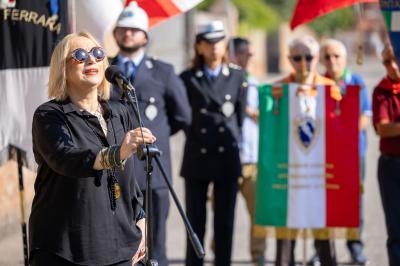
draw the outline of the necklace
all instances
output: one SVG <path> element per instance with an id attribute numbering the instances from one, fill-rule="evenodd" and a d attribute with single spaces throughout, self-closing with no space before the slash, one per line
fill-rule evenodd
<path id="1" fill-rule="evenodd" d="M 103 110 L 100 103 L 99 102 L 97 109 L 93 112 L 87 111 L 91 114 L 94 115 L 98 119 L 103 132 L 106 137 L 107 135 L 107 124 L 103 116 Z"/>
<path id="2" fill-rule="evenodd" d="M 107 175 L 107 184 L 111 210 L 114 212 L 116 210 L 117 206 L 117 200 L 119 199 L 121 192 L 121 190 L 118 179 L 116 178 L 115 171 L 114 169 L 103 169 L 106 171 Z M 107 125 L 105 120 L 103 116 L 102 115 L 102 108 L 100 104 L 99 104 L 97 110 L 94 112 L 88 112 L 91 114 L 97 117 L 104 133 L 106 136 L 107 129 Z M 101 137 L 97 134 L 91 125 L 85 120 L 86 123 L 98 140 L 102 147 L 107 147 L 108 145 L 102 141 Z M 114 135 L 114 139 L 115 137 L 115 131 L 113 129 Z M 103 125 L 102 123 L 104 123 L 104 127 Z M 112 128 L 114 128 L 113 125 Z M 116 143 L 116 138 L 115 141 Z"/>

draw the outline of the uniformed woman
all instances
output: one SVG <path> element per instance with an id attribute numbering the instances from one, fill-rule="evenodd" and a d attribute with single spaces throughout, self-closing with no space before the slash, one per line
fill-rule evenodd
<path id="1" fill-rule="evenodd" d="M 215 21 L 198 28 L 195 45 L 195 54 L 192 67 L 180 75 L 186 87 L 192 111 L 192 123 L 186 132 L 186 140 L 181 174 L 185 179 L 185 191 L 187 214 L 190 221 L 201 242 L 204 242 L 206 223 L 206 210 L 207 192 L 210 184 L 213 184 L 215 256 L 215 265 L 222 266 L 230 265 L 235 206 L 238 187 L 238 178 L 241 174 L 241 168 L 238 145 L 241 124 L 244 116 L 246 82 L 244 74 L 240 68 L 232 65 L 227 65 L 225 56 L 226 48 L 224 28 L 221 21 Z M 187 244 L 186 265 L 191 266 L 203 265 L 203 260 L 197 258 L 189 240 Z"/>

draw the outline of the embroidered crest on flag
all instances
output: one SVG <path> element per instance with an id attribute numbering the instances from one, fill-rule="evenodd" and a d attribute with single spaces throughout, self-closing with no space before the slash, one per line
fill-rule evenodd
<path id="1" fill-rule="evenodd" d="M 315 143 L 318 136 L 319 130 L 319 125 L 318 121 L 310 116 L 299 116 L 293 120 L 293 125 L 295 129 L 294 131 L 295 135 L 296 143 L 300 146 L 302 151 L 307 153 L 312 147 L 314 143 Z"/>

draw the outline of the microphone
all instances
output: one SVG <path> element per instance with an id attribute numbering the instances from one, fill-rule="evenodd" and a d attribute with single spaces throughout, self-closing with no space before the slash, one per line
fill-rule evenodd
<path id="1" fill-rule="evenodd" d="M 121 100 L 125 100 L 132 107 L 134 114 L 136 117 L 138 121 L 140 127 L 144 127 L 140 116 L 138 103 L 136 95 L 136 91 L 135 89 L 129 81 L 124 75 L 120 68 L 116 65 L 112 65 L 107 68 L 105 72 L 105 76 L 106 80 L 113 84 L 118 85 L 122 90 Z M 142 134 L 142 138 L 144 139 L 143 135 L 143 131 Z"/>
<path id="2" fill-rule="evenodd" d="M 105 76 L 106 78 L 110 83 L 118 85 L 121 89 L 129 91 L 133 91 L 135 89 L 134 88 L 127 78 L 124 75 L 120 68 L 116 65 L 112 65 L 108 67 L 105 72 Z"/>

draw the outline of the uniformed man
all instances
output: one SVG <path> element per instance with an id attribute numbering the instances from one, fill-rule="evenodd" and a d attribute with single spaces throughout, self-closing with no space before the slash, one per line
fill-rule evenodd
<path id="1" fill-rule="evenodd" d="M 161 160 L 169 177 L 171 177 L 171 171 L 169 137 L 190 124 L 191 114 L 186 91 L 180 79 L 175 75 L 173 67 L 169 64 L 147 56 L 145 52 L 145 47 L 148 42 L 148 17 L 144 10 L 137 6 L 136 2 L 131 2 L 129 6 L 125 8 L 118 18 L 114 32 L 114 37 L 120 49 L 119 54 L 111 60 L 112 64 L 120 66 L 136 89 L 140 112 L 144 125 L 151 130 L 157 138 L 156 145 L 162 153 Z M 153 200 L 153 253 L 160 266 L 168 265 L 165 246 L 166 236 L 166 221 L 169 209 L 169 198 L 167 186 L 158 167 L 154 167 L 152 178 L 153 190 L 152 196 Z M 135 158 L 135 172 L 141 191 L 145 194 L 146 175 L 144 168 L 144 163 Z M 114 86 L 112 99 L 121 99 L 121 89 Z"/>
<path id="2" fill-rule="evenodd" d="M 215 265 L 222 266 L 230 265 L 235 206 L 238 187 L 238 178 L 241 174 L 241 168 L 238 145 L 239 141 L 240 129 L 244 115 L 245 103 L 245 90 L 246 84 L 244 73 L 239 67 L 227 64 L 225 35 L 222 21 L 214 21 L 198 27 L 195 44 L 195 54 L 192 67 L 182 73 L 181 77 L 186 87 L 192 110 L 193 120 L 191 126 L 187 129 L 184 156 L 181 170 L 181 174 L 185 179 L 185 191 L 187 214 L 190 221 L 201 242 L 204 242 L 206 223 L 206 210 L 207 192 L 210 184 L 213 184 L 215 257 Z M 186 266 L 193 266 L 203 265 L 203 260 L 197 257 L 188 239 L 187 243 Z"/>
<path id="3" fill-rule="evenodd" d="M 259 133 L 258 120 L 259 116 L 258 103 L 258 91 L 257 87 L 258 83 L 256 79 L 247 72 L 246 73 L 246 77 L 248 84 L 246 99 L 246 115 L 244 119 L 241 134 L 240 151 L 242 167 L 242 176 L 240 184 L 240 190 L 245 200 L 247 208 L 249 213 L 251 226 L 250 227 L 250 253 L 254 266 L 260 266 L 265 264 L 265 259 L 264 255 L 266 248 L 266 238 L 253 236 L 254 226 L 255 196 L 256 190 L 256 186 L 259 138 Z M 243 68 L 244 71 L 247 71 L 249 61 L 252 56 L 251 46 L 249 40 L 241 37 L 237 37 L 232 39 L 229 46 L 233 51 L 229 53 L 232 55 L 231 61 Z"/>

